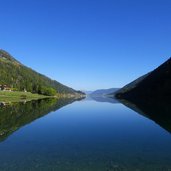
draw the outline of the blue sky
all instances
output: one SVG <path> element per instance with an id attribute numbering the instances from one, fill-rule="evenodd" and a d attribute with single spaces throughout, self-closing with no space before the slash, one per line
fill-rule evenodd
<path id="1" fill-rule="evenodd" d="M 121 87 L 140 76 L 155 68 L 171 56 L 171 0 L 77 0 L 0 0 L 0 48 L 6 50 L 11 53 L 14 57 L 33 69 L 76 89 L 87 90 L 93 90 L 101 88 Z"/>

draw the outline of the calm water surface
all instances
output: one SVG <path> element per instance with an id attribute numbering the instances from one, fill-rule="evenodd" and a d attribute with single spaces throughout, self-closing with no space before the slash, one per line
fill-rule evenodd
<path id="1" fill-rule="evenodd" d="M 111 103 L 103 102 L 99 102 L 92 100 L 85 100 L 73 102 L 64 100 L 60 102 L 53 100 L 43 102 L 39 101 L 29 102 L 25 104 L 16 104 L 13 106 L 1 106 L 0 113 L 0 171 L 123 171 L 171 171 L 171 134 L 153 121 L 136 112 L 120 103 L 115 102 Z"/>

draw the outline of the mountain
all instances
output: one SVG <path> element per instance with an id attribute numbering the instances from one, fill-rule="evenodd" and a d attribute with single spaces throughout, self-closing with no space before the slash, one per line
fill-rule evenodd
<path id="1" fill-rule="evenodd" d="M 101 96 L 106 96 L 119 90 L 119 88 L 111 88 L 109 89 L 101 89 L 94 91 L 90 94 L 90 96 L 94 96 L 98 97 Z"/>
<path id="2" fill-rule="evenodd" d="M 167 60 L 167 61 L 151 72 L 137 79 L 131 83 L 127 85 L 118 91 L 116 92 L 115 96 L 118 98 L 128 99 L 145 100 L 151 98 L 149 99 L 154 99 L 158 98 L 159 99 L 161 98 L 170 99 L 171 95 L 171 58 Z"/>
<path id="3" fill-rule="evenodd" d="M 122 94 L 127 92 L 127 91 L 131 90 L 137 86 L 142 80 L 145 80 L 143 79 L 149 75 L 149 74 L 150 73 L 146 74 L 138 78 L 130 83 L 126 85 L 122 88 L 115 92 L 115 94 L 122 93 Z"/>
<path id="4" fill-rule="evenodd" d="M 62 84 L 43 75 L 22 64 L 7 52 L 3 50 L 0 50 L 0 85 L 6 85 L 14 90 L 24 91 L 25 90 L 29 92 L 43 94 L 47 95 L 51 95 L 51 93 L 66 94 L 85 94 L 83 93 L 75 90 Z"/>

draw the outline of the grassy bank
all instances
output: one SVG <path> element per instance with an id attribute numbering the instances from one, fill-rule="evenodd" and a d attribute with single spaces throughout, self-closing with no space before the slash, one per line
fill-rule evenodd
<path id="1" fill-rule="evenodd" d="M 38 94 L 35 94 L 28 92 L 10 91 L 12 92 L 8 91 L 0 91 L 0 102 L 12 102 L 27 101 L 39 99 L 46 98 L 49 96 L 40 95 Z"/>

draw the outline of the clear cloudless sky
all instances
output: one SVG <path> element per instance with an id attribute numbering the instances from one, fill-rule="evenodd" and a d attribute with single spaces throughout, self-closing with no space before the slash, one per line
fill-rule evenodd
<path id="1" fill-rule="evenodd" d="M 171 0 L 0 0 L 0 47 L 12 54 L 15 58 L 31 68 L 75 89 L 88 90 L 93 90 L 101 88 L 121 87 L 138 77 L 150 71 L 168 59 L 171 55 Z"/>

